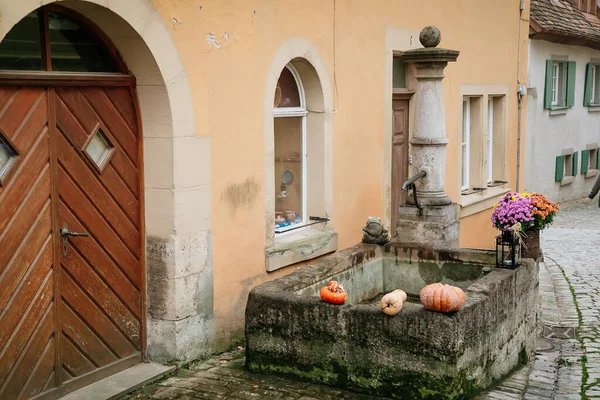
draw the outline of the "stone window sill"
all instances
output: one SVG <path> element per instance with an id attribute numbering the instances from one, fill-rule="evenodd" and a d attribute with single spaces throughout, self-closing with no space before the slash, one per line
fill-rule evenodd
<path id="1" fill-rule="evenodd" d="M 333 230 L 321 230 L 314 228 L 308 227 L 297 231 L 276 235 L 274 244 L 265 248 L 265 267 L 267 272 L 271 272 L 296 263 L 312 259 L 337 250 L 338 242 L 338 234 Z"/>
<path id="2" fill-rule="evenodd" d="M 574 176 L 565 176 L 560 182 L 560 186 L 563 186 L 571 184 L 574 182 L 575 178 Z"/>
<path id="3" fill-rule="evenodd" d="M 598 175 L 599 171 L 598 169 L 589 169 L 587 173 L 585 174 L 585 178 L 589 178 L 594 177 Z"/>
<path id="4" fill-rule="evenodd" d="M 551 116 L 556 115 L 563 115 L 567 114 L 568 108 L 569 107 L 555 107 L 557 108 L 552 108 L 549 110 Z"/>
<path id="5" fill-rule="evenodd" d="M 468 195 L 462 195 L 458 203 L 460 207 L 459 217 L 461 218 L 469 216 L 491 208 L 492 208 L 499 198 L 510 191 L 510 189 L 503 187 L 492 187 L 481 192 Z"/>
<path id="6" fill-rule="evenodd" d="M 588 112 L 600 112 L 600 104 L 594 104 L 596 105 L 592 105 L 588 106 Z"/>

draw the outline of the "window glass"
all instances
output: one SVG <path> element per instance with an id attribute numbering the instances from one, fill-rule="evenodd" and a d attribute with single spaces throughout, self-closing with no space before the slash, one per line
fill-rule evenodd
<path id="1" fill-rule="evenodd" d="M 16 24 L 8 33 L 0 43 L 0 69 L 5 70 L 22 70 L 37 71 L 42 70 L 42 61 L 41 30 L 38 12 L 32 12 Z"/>
<path id="2" fill-rule="evenodd" d="M 406 66 L 400 57 L 393 57 L 393 88 L 406 88 Z"/>
<path id="3" fill-rule="evenodd" d="M 93 136 L 87 145 L 85 149 L 86 152 L 93 162 L 101 169 L 104 165 L 112 147 L 108 142 L 101 130 L 98 130 Z"/>
<path id="4" fill-rule="evenodd" d="M 48 17 L 49 21 L 50 43 L 51 49 L 52 67 L 53 71 L 82 72 L 119 72 L 119 68 L 114 62 L 113 57 L 100 40 L 85 27 L 79 23 L 60 14 L 53 13 L 49 13 Z"/>
<path id="5" fill-rule="evenodd" d="M 461 152 L 461 190 L 469 190 L 469 167 L 470 153 L 469 147 L 470 135 L 470 99 L 466 97 L 463 101 L 462 131 Z"/>
<path id="6" fill-rule="evenodd" d="M 303 222 L 303 155 L 303 117 L 280 117 L 274 119 L 275 169 L 276 228 L 280 229 Z"/>
<path id="7" fill-rule="evenodd" d="M 288 68 L 284 68 L 278 80 L 274 98 L 274 108 L 295 107 L 301 107 L 300 95 L 296 81 Z"/>

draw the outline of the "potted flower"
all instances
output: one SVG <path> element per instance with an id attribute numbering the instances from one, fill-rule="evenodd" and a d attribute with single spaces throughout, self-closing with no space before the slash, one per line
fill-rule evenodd
<path id="1" fill-rule="evenodd" d="M 541 255 L 539 241 L 539 232 L 551 224 L 554 216 L 558 210 L 558 206 L 554 203 L 549 201 L 544 195 L 535 193 L 507 193 L 495 204 L 491 219 L 493 225 L 504 233 L 502 234 L 515 234 L 520 237 L 522 246 L 522 257 L 538 259 Z"/>

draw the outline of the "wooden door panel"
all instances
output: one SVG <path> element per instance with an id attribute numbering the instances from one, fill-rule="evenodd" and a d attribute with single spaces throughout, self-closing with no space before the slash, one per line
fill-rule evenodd
<path id="1" fill-rule="evenodd" d="M 61 165 L 61 170 L 67 172 L 95 206 L 97 210 L 101 210 L 105 219 L 111 226 L 124 244 L 126 244 L 130 251 L 135 252 L 139 251 L 140 236 L 137 228 L 115 199 L 111 196 L 110 192 L 103 184 L 102 180 L 95 179 L 94 172 L 90 169 L 80 157 L 77 152 L 66 140 L 63 135 L 57 135 L 57 149 L 58 159 Z M 135 255 L 139 258 L 139 253 Z"/>
<path id="2" fill-rule="evenodd" d="M 82 322 L 89 326 L 92 331 L 96 332 L 100 339 L 106 343 L 111 352 L 119 358 L 123 358 L 135 353 L 137 350 L 134 346 L 109 318 L 106 315 L 102 309 L 90 299 L 88 295 L 82 290 L 80 282 L 76 282 L 72 277 L 65 273 L 60 275 L 61 283 L 60 281 L 62 299 L 71 309 L 75 310 L 75 314 L 78 315 Z"/>
<path id="3" fill-rule="evenodd" d="M 66 255 L 61 255 L 60 294 L 61 330 L 65 338 L 60 345 L 62 360 L 60 375 L 63 383 L 109 368 L 141 352 L 141 249 L 139 188 L 137 129 L 133 131 L 114 104 L 134 103 L 128 90 L 118 91 L 109 97 L 103 88 L 86 87 L 82 88 L 57 88 L 54 99 L 57 126 L 55 139 L 57 161 L 56 182 L 60 200 L 57 204 L 58 226 L 73 232 L 87 232 L 89 237 L 70 237 Z M 113 147 L 110 160 L 105 166 L 95 166 L 85 152 L 85 146 L 94 134 L 100 129 Z M 116 103 L 111 97 L 123 95 Z"/>
<path id="4" fill-rule="evenodd" d="M 113 136 L 116 140 L 134 166 L 138 165 L 137 152 L 137 146 L 138 146 L 136 134 L 129 127 L 117 109 L 104 92 L 102 88 L 90 88 L 85 90 L 85 96 L 93 107 L 97 114 L 101 119 L 103 125 L 107 127 L 110 132 L 120 133 Z"/>
<path id="5" fill-rule="evenodd" d="M 63 303 L 60 310 L 64 333 L 71 338 L 73 342 L 77 343 L 85 354 L 89 356 L 90 360 L 98 367 L 102 367 L 118 361 L 118 359 L 107 346 L 68 306 Z"/>
<path id="6" fill-rule="evenodd" d="M 393 100 L 392 149 L 392 197 L 391 201 L 392 207 L 392 217 L 391 224 L 392 236 L 396 236 L 396 227 L 398 219 L 398 207 L 405 203 L 405 194 L 402 190 L 402 185 L 408 178 L 408 100 Z"/>
<path id="7" fill-rule="evenodd" d="M 89 233 L 101 246 L 106 253 L 122 270 L 129 278 L 135 286 L 139 288 L 140 282 L 139 260 L 136 255 L 132 253 L 120 239 L 112 227 L 106 221 L 100 212 L 91 205 L 91 201 L 79 188 L 69 175 L 61 168 L 59 168 L 58 175 L 59 190 L 61 194 L 61 211 L 63 206 L 69 209 L 84 228 L 84 232 Z M 71 247 L 77 248 L 78 243 L 89 240 L 89 238 L 75 238 L 70 239 Z M 59 213 L 59 225 L 61 229 L 65 226 L 72 230 L 72 228 L 62 222 L 62 213 Z"/>
<path id="8" fill-rule="evenodd" d="M 139 318 L 140 302 L 140 297 L 137 289 L 125 274 L 103 249 L 99 243 L 92 237 L 83 239 L 79 238 L 72 239 L 71 248 L 87 260 L 95 260 L 94 268 L 96 273 L 110 286 L 125 305 Z M 80 232 L 84 232 L 86 228 L 77 220 L 70 210 L 62 205 L 59 205 L 59 213 L 63 222 L 73 231 Z M 76 247 L 72 246 L 76 241 Z M 69 254 L 68 257 L 73 257 Z"/>
<path id="9" fill-rule="evenodd" d="M 124 304 L 113 291 L 94 271 L 91 265 L 85 260 L 81 256 L 77 251 L 70 251 L 64 260 L 63 267 L 68 270 L 72 278 L 78 282 L 85 282 L 85 290 L 87 295 L 99 306 L 104 310 L 106 314 L 114 323 L 133 343 L 140 343 L 140 323 L 137 317 Z"/>
<path id="10" fill-rule="evenodd" d="M 50 311 L 40 323 L 39 327 L 29 341 L 20 358 L 18 363 L 12 368 L 11 372 L 0 391 L 0 398 L 5 399 L 18 399 L 21 395 L 27 383 L 27 378 L 32 375 L 36 375 L 36 372 L 39 365 L 40 355 L 50 348 L 54 346 L 54 311 L 52 308 Z M 37 382 L 40 387 L 43 382 Z M 29 390 L 33 390 L 30 386 Z"/>
<path id="11" fill-rule="evenodd" d="M 125 87 L 105 87 L 104 91 L 121 115 L 132 132 L 134 132 L 137 138 L 137 113 L 133 103 L 130 100 L 129 88 Z"/>
<path id="12" fill-rule="evenodd" d="M 87 98 L 79 92 L 89 90 L 89 88 L 83 89 L 63 88 L 57 90 L 59 97 L 57 104 L 57 120 L 59 127 L 67 126 L 68 117 L 64 114 L 67 112 L 71 113 L 83 130 L 63 130 L 63 132 L 68 132 L 68 136 L 75 148 L 82 149 L 85 144 L 88 137 L 98 126 L 102 127 L 104 132 L 115 144 L 119 143 L 117 137 L 131 134 L 125 130 L 125 132 L 117 131 L 113 132 L 107 128 L 100 116 L 96 114 L 93 107 L 89 103 Z M 129 189 L 137 199 L 138 195 L 139 176 L 137 169 L 132 159 L 128 157 L 120 146 L 115 146 L 116 151 L 109 162 L 115 169 L 118 174 L 124 181 Z"/>
<path id="13" fill-rule="evenodd" d="M 23 203 L 26 197 L 35 190 L 34 184 L 43 176 L 43 179 L 48 179 L 50 173 L 49 168 L 49 159 L 50 155 L 49 140 L 46 130 L 36 145 L 26 156 L 22 158 L 20 165 L 16 166 L 17 169 L 5 187 L 0 189 L 0 201 L 2 205 L 2 213 L 0 213 L 0 232 L 4 231 L 10 221 L 15 218 L 17 210 Z"/>
<path id="14" fill-rule="evenodd" d="M 46 90 L 34 88 L 0 88 L 0 134 L 5 136 L 14 146 L 18 154 L 11 171 L 0 188 L 0 397 L 4 400 L 24 398 L 31 393 L 38 393 L 46 387 L 55 387 L 55 381 L 48 381 L 54 370 L 54 362 L 47 364 L 53 349 L 55 335 L 54 306 L 54 275 L 52 207 L 51 199 L 50 146 L 47 107 L 48 107 Z"/>
<path id="15" fill-rule="evenodd" d="M 41 320 L 44 320 L 46 314 L 51 314 L 53 307 L 52 301 L 54 289 L 53 285 L 54 283 L 53 279 L 49 279 L 45 283 L 40 295 L 37 296 L 31 307 L 31 311 L 18 327 L 14 335 L 8 341 L 3 353 L 0 357 L 0 388 L 5 384 L 10 373 L 14 366 L 18 364 L 19 357 L 27 346 L 27 344 L 38 326 Z"/>

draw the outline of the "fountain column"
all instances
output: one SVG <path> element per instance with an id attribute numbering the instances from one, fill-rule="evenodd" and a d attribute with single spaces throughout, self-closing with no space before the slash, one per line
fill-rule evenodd
<path id="1" fill-rule="evenodd" d="M 417 85 L 411 104 L 414 109 L 413 135 L 410 141 L 413 158 L 413 174 L 425 170 L 426 176 L 415 183 L 418 201 L 422 207 L 422 212 L 418 212 L 412 196 L 407 196 L 408 204 L 400 206 L 397 230 L 399 241 L 422 244 L 430 246 L 452 248 L 458 247 L 458 234 L 459 226 L 457 208 L 446 193 L 444 188 L 446 173 L 446 146 L 448 142 L 446 135 L 445 112 L 442 84 L 443 72 L 448 63 L 457 61 L 459 51 L 437 48 L 441 38 L 440 30 L 431 26 L 421 30 L 420 42 L 425 47 L 404 52 L 401 57 L 404 62 L 413 63 Z"/>

